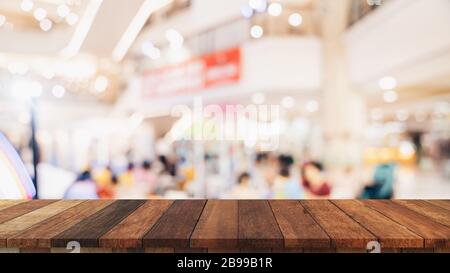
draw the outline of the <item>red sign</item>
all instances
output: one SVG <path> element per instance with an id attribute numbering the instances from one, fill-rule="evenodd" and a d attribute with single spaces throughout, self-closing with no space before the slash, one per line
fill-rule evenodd
<path id="1" fill-rule="evenodd" d="M 154 70 L 148 73 L 143 75 L 143 94 L 145 98 L 150 98 L 197 92 L 212 87 L 237 82 L 240 78 L 240 48 L 234 48 L 228 50 L 207 55 L 179 64 Z"/>

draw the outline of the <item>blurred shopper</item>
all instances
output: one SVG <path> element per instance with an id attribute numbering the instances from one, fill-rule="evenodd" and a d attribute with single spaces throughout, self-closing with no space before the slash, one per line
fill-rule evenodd
<path id="1" fill-rule="evenodd" d="M 152 172 L 152 164 L 150 161 L 146 160 L 145 161 L 144 160 L 140 169 L 136 171 L 135 176 L 135 182 L 139 189 L 148 194 L 154 194 L 156 190 L 157 186 L 157 179 L 156 175 Z"/>
<path id="2" fill-rule="evenodd" d="M 92 178 L 91 170 L 88 168 L 80 174 L 77 178 L 75 182 L 68 188 L 64 196 L 64 199 L 98 199 L 99 197 L 97 193 L 97 188 L 95 183 Z"/>
<path id="3" fill-rule="evenodd" d="M 102 170 L 96 175 L 95 174 L 95 179 L 94 179 L 97 185 L 97 192 L 100 198 L 104 199 L 108 199 L 113 198 L 114 194 L 114 188 L 113 179 L 114 175 L 111 166 L 108 165 L 107 167 Z"/>
<path id="4" fill-rule="evenodd" d="M 361 199 L 391 199 L 394 193 L 393 190 L 393 185 L 395 177 L 394 174 L 395 167 L 394 164 L 382 164 L 378 166 L 377 165 L 374 175 L 372 184 L 365 187 L 363 191 L 360 196 Z"/>
<path id="5" fill-rule="evenodd" d="M 279 173 L 275 180 L 273 186 L 273 199 L 298 199 L 303 198 L 303 192 L 301 187 L 299 183 L 292 177 L 291 172 L 291 167 L 294 162 L 292 156 L 288 155 L 281 155 L 278 157 Z"/>
<path id="6" fill-rule="evenodd" d="M 250 186 L 262 194 L 261 198 L 266 198 L 270 196 L 270 192 L 269 181 L 270 179 L 268 161 L 268 153 L 258 153 L 255 158 L 254 165 L 251 176 L 251 182 Z"/>
<path id="7" fill-rule="evenodd" d="M 250 175 L 245 172 L 238 176 L 238 184 L 234 187 L 231 190 L 225 197 L 231 199 L 255 199 L 259 198 L 259 196 L 258 192 L 253 189 L 250 185 Z"/>
<path id="8" fill-rule="evenodd" d="M 107 165 L 109 166 L 107 166 L 96 173 L 94 175 L 94 179 L 98 186 L 101 187 L 108 187 L 111 185 L 112 179 L 113 174 L 111 166 Z"/>
<path id="9" fill-rule="evenodd" d="M 129 161 L 127 168 L 127 170 L 119 176 L 119 182 L 120 186 L 125 188 L 129 188 L 133 187 L 135 178 L 134 176 L 135 174 L 135 167 L 134 163 L 130 162 Z"/>
<path id="10" fill-rule="evenodd" d="M 331 186 L 326 180 L 323 173 L 323 167 L 321 163 L 312 161 L 304 164 L 301 169 L 302 180 L 302 184 L 304 188 L 305 192 L 305 197 L 308 199 L 312 199 L 329 198 L 331 191 Z"/>

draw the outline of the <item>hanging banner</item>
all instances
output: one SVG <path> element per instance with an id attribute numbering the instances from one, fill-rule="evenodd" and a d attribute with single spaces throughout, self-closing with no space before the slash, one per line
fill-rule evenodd
<path id="1" fill-rule="evenodd" d="M 150 71 L 143 76 L 143 98 L 149 98 L 164 97 L 168 96 L 181 95 L 198 92 L 211 87 L 223 85 L 238 82 L 240 78 L 241 64 L 240 48 L 233 48 L 228 50 L 210 54 L 175 65 Z"/>

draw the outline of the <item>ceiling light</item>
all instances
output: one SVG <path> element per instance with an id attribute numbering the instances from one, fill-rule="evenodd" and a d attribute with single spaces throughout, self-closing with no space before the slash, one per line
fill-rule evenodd
<path id="1" fill-rule="evenodd" d="M 52 69 L 46 68 L 42 71 L 41 75 L 45 78 L 50 80 L 54 78 L 55 74 L 55 73 Z"/>
<path id="2" fill-rule="evenodd" d="M 76 24 L 78 22 L 79 18 L 77 14 L 70 12 L 72 13 L 70 13 L 65 17 L 67 24 L 71 25 L 72 26 Z"/>
<path id="3" fill-rule="evenodd" d="M 153 60 L 159 59 L 161 54 L 160 50 L 154 46 L 151 42 L 144 42 L 141 47 L 143 54 Z"/>
<path id="4" fill-rule="evenodd" d="M 23 0 L 21 3 L 21 8 L 22 10 L 27 12 L 31 11 L 34 5 L 33 1 L 31 0 Z"/>
<path id="5" fill-rule="evenodd" d="M 288 21 L 291 26 L 297 27 L 301 25 L 303 20 L 302 16 L 298 13 L 294 13 L 289 16 Z"/>
<path id="6" fill-rule="evenodd" d="M 281 102 L 281 106 L 287 109 L 293 108 L 295 104 L 295 99 L 293 97 L 289 96 L 286 96 L 282 98 Z"/>
<path id="7" fill-rule="evenodd" d="M 267 0 L 249 0 L 249 6 L 253 9 L 258 12 L 264 12 L 266 10 L 267 6 Z"/>
<path id="8" fill-rule="evenodd" d="M 258 25 L 255 25 L 251 27 L 250 32 L 251 37 L 257 39 L 262 37 L 264 33 L 264 31 L 262 27 Z"/>
<path id="9" fill-rule="evenodd" d="M 177 49 L 182 48 L 184 42 L 184 38 L 177 30 L 173 29 L 168 29 L 165 34 L 166 38 L 170 43 L 170 47 L 172 48 L 176 48 Z"/>
<path id="10" fill-rule="evenodd" d="M 36 8 L 33 14 L 34 18 L 39 21 L 43 20 L 47 15 L 47 11 L 45 9 L 41 8 L 37 8 L 37 10 Z"/>
<path id="11" fill-rule="evenodd" d="M 312 113 L 317 112 L 319 108 L 319 103 L 315 100 L 311 100 L 307 102 L 306 107 L 307 112 Z"/>
<path id="12" fill-rule="evenodd" d="M 268 7 L 268 11 L 269 15 L 274 16 L 278 16 L 282 14 L 283 9 L 281 4 L 277 2 L 273 2 L 275 3 L 271 3 Z"/>
<path id="13" fill-rule="evenodd" d="M 244 4 L 241 8 L 241 13 L 244 18 L 251 18 L 253 15 L 253 10 L 248 4 Z"/>
<path id="14" fill-rule="evenodd" d="M 400 110 L 396 112 L 396 117 L 398 121 L 404 122 L 408 120 L 409 118 L 409 112 L 406 110 Z"/>
<path id="15" fill-rule="evenodd" d="M 157 10 L 167 5 L 174 0 L 146 0 L 141 6 L 138 12 L 132 20 L 130 24 L 125 32 L 114 49 L 112 55 L 113 59 L 117 62 L 122 60 L 128 50 L 135 40 L 137 36 L 146 22 L 150 15 Z"/>
<path id="16" fill-rule="evenodd" d="M 50 30 L 52 28 L 53 24 L 51 20 L 47 19 L 42 19 L 44 20 L 40 21 L 40 25 L 39 23 L 41 29 L 46 32 Z"/>
<path id="17" fill-rule="evenodd" d="M 65 94 L 66 90 L 65 90 L 64 86 L 58 84 L 56 85 L 52 88 L 52 94 L 57 98 L 63 98 Z"/>
<path id="18" fill-rule="evenodd" d="M 398 99 L 398 95 L 396 91 L 392 90 L 388 90 L 383 93 L 383 100 L 388 103 L 393 103 L 397 101 Z"/>
<path id="19" fill-rule="evenodd" d="M 380 79 L 378 83 L 380 88 L 383 90 L 391 90 L 396 88 L 397 86 L 397 81 L 394 77 L 390 77 L 384 77 Z"/>
<path id="20" fill-rule="evenodd" d="M 61 54 L 65 57 L 72 57 L 77 54 L 83 43 L 101 5 L 103 0 L 91 0 L 86 8 L 80 21 L 67 47 L 62 50 Z M 70 15 L 66 16 L 66 17 L 66 21 Z"/>
<path id="21" fill-rule="evenodd" d="M 109 83 L 109 81 L 107 77 L 101 75 L 96 78 L 94 85 L 95 91 L 96 91 L 100 93 L 105 92 L 107 88 Z"/>
<path id="22" fill-rule="evenodd" d="M 70 14 L 70 9 L 67 5 L 63 4 L 62 4 L 57 7 L 57 13 L 59 17 L 64 18 Z"/>

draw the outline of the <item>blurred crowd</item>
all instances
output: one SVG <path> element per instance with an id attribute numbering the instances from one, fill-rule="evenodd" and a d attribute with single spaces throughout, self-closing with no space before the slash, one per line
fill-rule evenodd
<path id="1" fill-rule="evenodd" d="M 200 197 L 195 195 L 195 190 L 200 187 L 195 168 L 186 164 L 182 158 L 159 156 L 155 161 L 146 160 L 138 164 L 134 162 L 129 162 L 126 168 L 122 170 L 108 166 L 100 168 L 94 168 L 88 167 L 79 174 L 76 180 L 67 190 L 64 197 L 68 199 L 101 199 L 156 198 L 183 198 Z M 254 158 L 252 168 L 248 171 L 238 173 L 231 178 L 231 183 L 221 186 L 212 194 L 209 190 L 206 198 L 235 199 L 307 199 L 330 198 L 333 187 L 332 183 L 328 180 L 326 171 L 320 162 L 312 161 L 297 163 L 292 156 L 284 154 L 264 153 L 257 153 Z M 359 197 L 364 198 L 391 198 L 394 173 L 394 166 L 390 164 L 383 164 L 376 168 L 372 181 L 364 188 Z M 205 183 L 210 183 L 207 178 Z M 211 189 L 214 186 L 208 185 Z M 205 161 L 209 160 L 206 156 Z"/>

